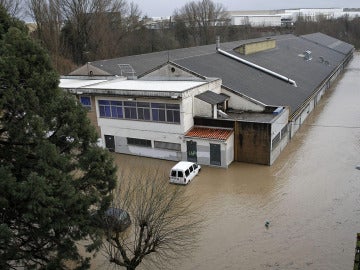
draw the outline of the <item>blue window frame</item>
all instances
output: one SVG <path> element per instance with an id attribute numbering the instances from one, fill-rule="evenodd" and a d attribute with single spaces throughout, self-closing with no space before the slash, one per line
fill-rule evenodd
<path id="1" fill-rule="evenodd" d="M 122 119 L 123 117 L 123 110 L 122 101 L 116 101 L 104 100 L 100 100 L 98 101 L 99 107 L 99 111 L 100 117 L 107 118 L 115 118 Z"/>
<path id="2" fill-rule="evenodd" d="M 87 96 L 80 96 L 80 102 L 82 105 L 84 107 L 89 110 L 91 110 L 91 97 Z"/>
<path id="3" fill-rule="evenodd" d="M 165 104 L 161 103 L 151 103 L 152 113 L 152 119 L 153 121 L 164 122 L 166 121 L 165 112 Z"/>
<path id="4" fill-rule="evenodd" d="M 112 101 L 110 102 L 111 106 L 111 112 L 112 118 L 118 118 L 122 119 L 123 117 L 123 109 L 122 102 L 120 101 Z"/>
<path id="5" fill-rule="evenodd" d="M 137 102 L 137 109 L 138 119 L 141 120 L 150 120 L 150 104 L 147 102 Z"/>
<path id="6" fill-rule="evenodd" d="M 130 101 L 124 101 L 124 107 L 125 115 L 125 119 L 137 119 L 137 113 L 136 102 Z"/>
<path id="7" fill-rule="evenodd" d="M 166 115 L 167 117 L 166 122 L 173 123 L 180 123 L 180 108 L 179 104 L 166 104 Z"/>
<path id="8" fill-rule="evenodd" d="M 147 121 L 161 122 L 174 123 L 180 123 L 180 104 L 151 103 L 147 102 L 125 101 L 103 100 L 98 100 L 99 110 L 100 117 L 107 118 L 125 119 L 129 119 Z"/>

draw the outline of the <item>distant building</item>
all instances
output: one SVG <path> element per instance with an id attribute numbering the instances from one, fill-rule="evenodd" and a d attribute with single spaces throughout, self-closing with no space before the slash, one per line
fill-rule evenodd
<path id="1" fill-rule="evenodd" d="M 89 115 L 109 150 L 122 153 L 174 160 L 187 160 L 196 161 L 201 164 L 226 167 L 233 161 L 238 161 L 270 165 L 274 162 L 327 90 L 335 81 L 352 57 L 354 49 L 352 45 L 320 33 L 301 36 L 286 35 L 217 44 L 145 54 L 91 62 L 75 70 L 67 77 L 62 79 L 60 86 L 65 90 L 76 95 L 89 110 Z"/>
<path id="2" fill-rule="evenodd" d="M 300 8 L 298 9 L 270 10 L 242 11 L 231 11 L 227 12 L 230 19 L 232 25 L 249 25 L 253 27 L 264 27 L 285 26 L 289 26 L 293 25 L 300 17 L 307 20 L 312 21 L 316 21 L 321 18 L 326 19 L 335 19 L 347 16 L 350 20 L 360 16 L 360 11 L 356 9 L 332 8 Z"/>

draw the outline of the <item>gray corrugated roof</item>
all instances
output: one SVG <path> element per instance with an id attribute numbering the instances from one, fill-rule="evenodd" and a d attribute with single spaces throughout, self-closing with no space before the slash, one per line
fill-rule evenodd
<path id="1" fill-rule="evenodd" d="M 181 59 L 193 57 L 201 55 L 213 54 L 216 50 L 216 44 L 207 45 L 194 47 L 177 49 L 171 50 L 138 55 L 129 56 L 111 59 L 95 61 L 91 62 L 90 64 L 107 72 L 114 75 L 121 75 L 119 64 L 130 64 L 135 71 L 135 75 L 139 76 L 148 71 L 168 61 L 172 61 L 177 59 Z M 221 44 L 226 48 L 231 49 L 235 47 L 239 44 L 239 40 L 235 42 L 229 42 Z"/>
<path id="2" fill-rule="evenodd" d="M 211 91 L 207 91 L 205 92 L 200 94 L 195 96 L 195 97 L 208 103 L 213 105 L 218 104 L 223 102 L 229 98 L 229 96 L 222 94 L 218 94 Z"/>
<path id="3" fill-rule="evenodd" d="M 276 48 L 266 51 L 244 56 L 234 52 L 233 48 L 237 47 L 246 41 L 241 41 L 222 43 L 221 49 L 235 55 L 262 66 L 296 81 L 298 88 L 272 76 L 216 52 L 215 45 L 210 45 L 146 54 L 93 62 L 91 64 L 112 74 L 120 74 L 119 64 L 130 64 L 138 76 L 152 69 L 165 63 L 169 60 L 187 69 L 206 77 L 217 77 L 222 79 L 223 86 L 259 101 L 267 105 L 282 106 L 289 106 L 291 113 L 297 110 L 314 91 L 333 71 L 345 58 L 345 53 L 349 53 L 353 49 L 351 45 L 320 33 L 298 37 L 293 35 L 284 35 L 271 37 L 276 39 Z M 302 55 L 307 49 L 312 55 L 312 60 L 306 61 Z M 255 41 L 265 38 L 250 40 Z"/>
<path id="4" fill-rule="evenodd" d="M 348 53 L 355 48 L 352 45 L 332 37 L 324 34 L 322 33 L 315 33 L 311 34 L 303 35 L 302 38 L 306 39 L 313 42 L 327 47 L 335 50 L 339 52 L 344 54 L 348 54 Z"/>

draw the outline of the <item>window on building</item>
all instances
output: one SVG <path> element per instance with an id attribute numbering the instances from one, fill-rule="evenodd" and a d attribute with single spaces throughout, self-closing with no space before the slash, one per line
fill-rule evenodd
<path id="1" fill-rule="evenodd" d="M 150 120 L 150 103 L 146 102 L 137 102 L 137 111 L 138 119 L 141 120 Z"/>
<path id="2" fill-rule="evenodd" d="M 100 117 L 109 118 L 115 118 L 122 119 L 123 117 L 123 110 L 122 101 L 118 101 L 102 100 L 98 100 Z"/>
<path id="3" fill-rule="evenodd" d="M 275 149 L 276 147 L 279 143 L 281 138 L 280 137 L 280 131 L 274 138 L 272 141 L 272 149 Z"/>
<path id="4" fill-rule="evenodd" d="M 80 102 L 82 105 L 84 107 L 89 110 L 91 110 L 91 97 L 87 96 L 80 96 Z"/>
<path id="5" fill-rule="evenodd" d="M 166 121 L 165 112 L 165 104 L 161 103 L 151 103 L 152 113 L 152 119 L 153 121 L 164 122 Z"/>
<path id="6" fill-rule="evenodd" d="M 127 144 L 129 145 L 132 145 L 146 147 L 151 147 L 151 140 L 140 139 L 136 138 L 130 138 L 128 136 L 127 140 Z"/>
<path id="7" fill-rule="evenodd" d="M 170 150 L 181 151 L 181 144 L 173 143 L 158 141 L 154 141 L 154 148 L 166 149 Z"/>
<path id="8" fill-rule="evenodd" d="M 166 122 L 175 123 L 180 123 L 180 108 L 179 104 L 166 104 L 166 118 L 167 116 Z"/>
<path id="9" fill-rule="evenodd" d="M 288 132 L 288 124 L 282 128 L 281 133 L 281 138 L 285 137 Z"/>
<path id="10" fill-rule="evenodd" d="M 111 101 L 110 104 L 111 108 L 111 112 L 112 118 L 118 118 L 122 119 L 123 117 L 123 109 L 122 102 L 120 101 Z"/>
<path id="11" fill-rule="evenodd" d="M 151 103 L 147 102 L 125 101 L 103 100 L 98 101 L 100 117 L 106 118 L 129 119 L 147 121 L 161 122 L 174 123 L 180 123 L 180 104 Z"/>
<path id="12" fill-rule="evenodd" d="M 99 107 L 99 111 L 100 117 L 112 118 L 111 117 L 110 101 L 108 100 L 99 100 L 98 103 Z"/>
<path id="13" fill-rule="evenodd" d="M 137 109 L 136 102 L 132 101 L 124 101 L 124 107 L 125 115 L 125 119 L 137 119 Z"/>

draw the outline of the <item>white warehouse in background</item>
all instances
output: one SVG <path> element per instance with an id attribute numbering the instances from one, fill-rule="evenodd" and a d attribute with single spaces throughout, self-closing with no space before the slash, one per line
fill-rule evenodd
<path id="1" fill-rule="evenodd" d="M 274 27 L 281 26 L 281 15 L 267 15 L 263 14 L 265 15 L 235 15 L 231 17 L 231 24 L 234 25 L 249 25 L 253 27 Z"/>

